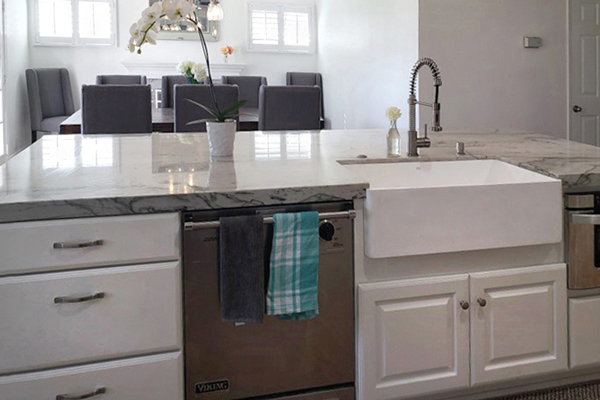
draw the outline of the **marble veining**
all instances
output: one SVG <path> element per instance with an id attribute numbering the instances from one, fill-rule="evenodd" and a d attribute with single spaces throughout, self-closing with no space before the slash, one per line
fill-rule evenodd
<path id="1" fill-rule="evenodd" d="M 431 135 L 432 148 L 421 150 L 420 158 L 386 157 L 386 130 L 354 130 L 348 131 L 296 132 L 238 132 L 234 157 L 229 159 L 210 159 L 206 134 L 174 134 L 87 136 L 76 135 L 46 136 L 0 167 L 0 222 L 5 222 L 209 209 L 344 200 L 363 198 L 369 185 L 342 165 L 358 163 L 448 161 L 494 158 L 562 180 L 566 192 L 600 191 L 600 148 L 535 134 L 507 133 L 441 133 Z M 465 143 L 466 155 L 456 156 L 455 147 L 458 141 Z"/>

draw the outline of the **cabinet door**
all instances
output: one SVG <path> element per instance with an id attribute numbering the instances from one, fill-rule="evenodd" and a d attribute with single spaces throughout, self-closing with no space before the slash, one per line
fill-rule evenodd
<path id="1" fill-rule="evenodd" d="M 471 274 L 471 368 L 472 374 L 471 381 L 473 385 L 566 369 L 567 365 L 567 314 L 566 265 L 551 265 Z"/>
<path id="2" fill-rule="evenodd" d="M 365 400 L 406 398 L 419 394 L 441 391 L 469 385 L 469 313 L 461 307 L 461 301 L 468 301 L 468 275 L 455 276 L 359 285 L 358 295 L 359 307 L 358 318 L 359 322 L 358 345 L 359 375 L 358 386 L 359 398 Z M 469 304 L 462 304 L 466 309 Z"/>

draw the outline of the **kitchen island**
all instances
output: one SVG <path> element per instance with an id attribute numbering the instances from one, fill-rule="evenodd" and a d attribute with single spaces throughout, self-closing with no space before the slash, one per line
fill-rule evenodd
<path id="1" fill-rule="evenodd" d="M 412 398 L 478 398 L 532 388 L 552 386 L 554 378 L 570 382 L 589 380 L 600 374 L 596 360 L 586 361 L 584 366 L 569 370 L 568 359 L 566 270 L 560 236 L 552 242 L 529 246 L 376 259 L 364 255 L 364 207 L 370 183 L 344 166 L 351 164 L 475 160 L 497 159 L 560 180 L 566 194 L 600 190 L 600 149 L 536 134 L 476 133 L 443 133 L 432 136 L 432 148 L 421 150 L 420 158 L 387 157 L 385 130 L 304 132 L 238 132 L 235 153 L 231 159 L 210 159 L 206 134 L 168 134 L 109 136 L 47 136 L 0 167 L 0 250 L 6 259 L 0 267 L 0 302 L 8 305 L 0 315 L 1 343 L 6 355 L 0 363 L 0 395 L 38 397 L 50 388 L 58 394 L 87 395 L 100 375 L 114 391 L 136 389 L 135 396 L 150 399 L 183 399 L 182 370 L 181 211 L 353 201 L 358 215 L 355 227 L 355 277 L 357 297 L 357 393 L 360 400 Z M 70 314 L 60 310 L 79 301 L 95 303 Z M 492 344 L 503 357 L 500 363 L 487 358 L 486 346 Z M 465 142 L 466 155 L 456 155 L 456 142 Z M 487 324 L 486 311 L 496 313 L 495 326 Z M 513 338 L 525 325 L 527 329 L 520 341 Z M 81 335 L 61 333 L 65 325 Z M 152 384 L 136 385 L 150 377 Z M 509 303 L 494 295 L 501 292 Z"/>
<path id="2" fill-rule="evenodd" d="M 600 148 L 535 134 L 477 133 L 442 133 L 432 136 L 432 147 L 421 151 L 420 158 L 388 158 L 386 147 L 386 132 L 382 130 L 359 130 L 355 131 L 290 132 L 282 133 L 238 132 L 233 159 L 210 160 L 206 134 L 174 134 L 91 136 L 72 135 L 47 136 L 0 166 L 0 222 L 30 221 L 48 219 L 140 214 L 264 205 L 304 203 L 364 198 L 368 183 L 340 165 L 359 163 L 444 161 L 493 158 L 497 159 L 562 180 L 566 192 L 590 191 L 600 189 Z M 456 142 L 465 142 L 466 156 L 456 156 Z"/>

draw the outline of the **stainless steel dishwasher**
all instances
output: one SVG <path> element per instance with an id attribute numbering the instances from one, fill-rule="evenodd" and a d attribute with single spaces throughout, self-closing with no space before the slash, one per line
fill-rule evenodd
<path id="1" fill-rule="evenodd" d="M 184 297 L 185 319 L 185 384 L 187 400 L 200 399 L 232 400 L 239 399 L 355 400 L 355 344 L 353 260 L 353 237 L 352 220 L 355 214 L 349 202 L 278 207 L 261 207 L 184 213 Z M 309 321 L 280 321 L 276 318 L 267 316 L 262 324 L 242 324 L 224 323 L 221 319 L 219 293 L 219 217 L 261 214 L 265 219 L 264 235 L 266 284 L 268 280 L 268 257 L 270 253 L 273 227 L 271 216 L 277 212 L 318 211 L 320 215 L 319 316 Z"/>

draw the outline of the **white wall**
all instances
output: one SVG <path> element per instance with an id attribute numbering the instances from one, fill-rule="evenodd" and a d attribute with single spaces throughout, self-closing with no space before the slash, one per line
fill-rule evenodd
<path id="1" fill-rule="evenodd" d="M 130 54 L 125 48 L 129 39 L 129 27 L 141 17 L 141 12 L 148 4 L 148 0 L 119 0 L 118 5 L 119 47 L 65 47 L 31 46 L 31 67 L 67 67 L 70 71 L 77 105 L 80 101 L 79 87 L 83 84 L 93 83 L 97 74 L 126 74 L 130 72 L 123 66 L 122 61 L 147 62 L 167 60 L 177 62 L 184 60 L 204 61 L 199 41 L 180 42 L 172 41 L 159 41 L 156 46 L 147 45 L 142 48 L 143 54 Z M 248 64 L 242 74 L 266 76 L 270 84 L 285 84 L 285 73 L 290 70 L 299 71 L 315 71 L 317 67 L 317 54 L 296 54 L 250 53 L 246 51 L 247 21 L 247 0 L 229 0 L 221 2 L 225 16 L 221 24 L 221 37 L 219 42 L 209 42 L 212 63 L 223 63 L 223 57 L 219 51 L 220 47 L 231 45 L 236 51 L 228 62 Z M 274 2 L 279 3 L 314 4 L 315 0 L 259 0 L 260 3 Z M 33 20 L 31 11 L 29 21 Z M 34 0 L 27 0 L 31 5 Z"/>
<path id="2" fill-rule="evenodd" d="M 434 59 L 441 69 L 443 84 L 441 89 L 442 115 L 442 125 L 446 131 L 522 131 L 543 133 L 562 138 L 567 138 L 567 0 L 420 0 L 420 55 Z M 539 36 L 545 41 L 542 49 L 524 49 L 522 44 L 523 36 Z M 420 89 L 424 100 L 431 99 L 433 91 L 430 74 L 423 74 Z M 421 124 L 430 120 L 428 112 L 425 119 Z"/>
<path id="3" fill-rule="evenodd" d="M 318 67 L 323 76 L 325 103 L 325 112 L 328 126 L 334 129 L 383 128 L 390 124 L 385 117 L 386 108 L 393 105 L 400 107 L 404 114 L 398 122 L 398 128 L 403 129 L 408 128 L 408 115 L 407 104 L 410 70 L 418 56 L 418 0 L 368 0 L 321 0 L 319 10 L 319 50 Z"/>
<path id="4" fill-rule="evenodd" d="M 19 0 L 5 0 L 5 67 L 6 81 L 4 93 L 5 131 L 8 144 L 8 154 L 13 155 L 30 144 L 31 139 L 28 102 L 25 79 L 25 71 L 28 67 L 29 60 L 28 55 L 27 18 L 27 2 Z"/>

